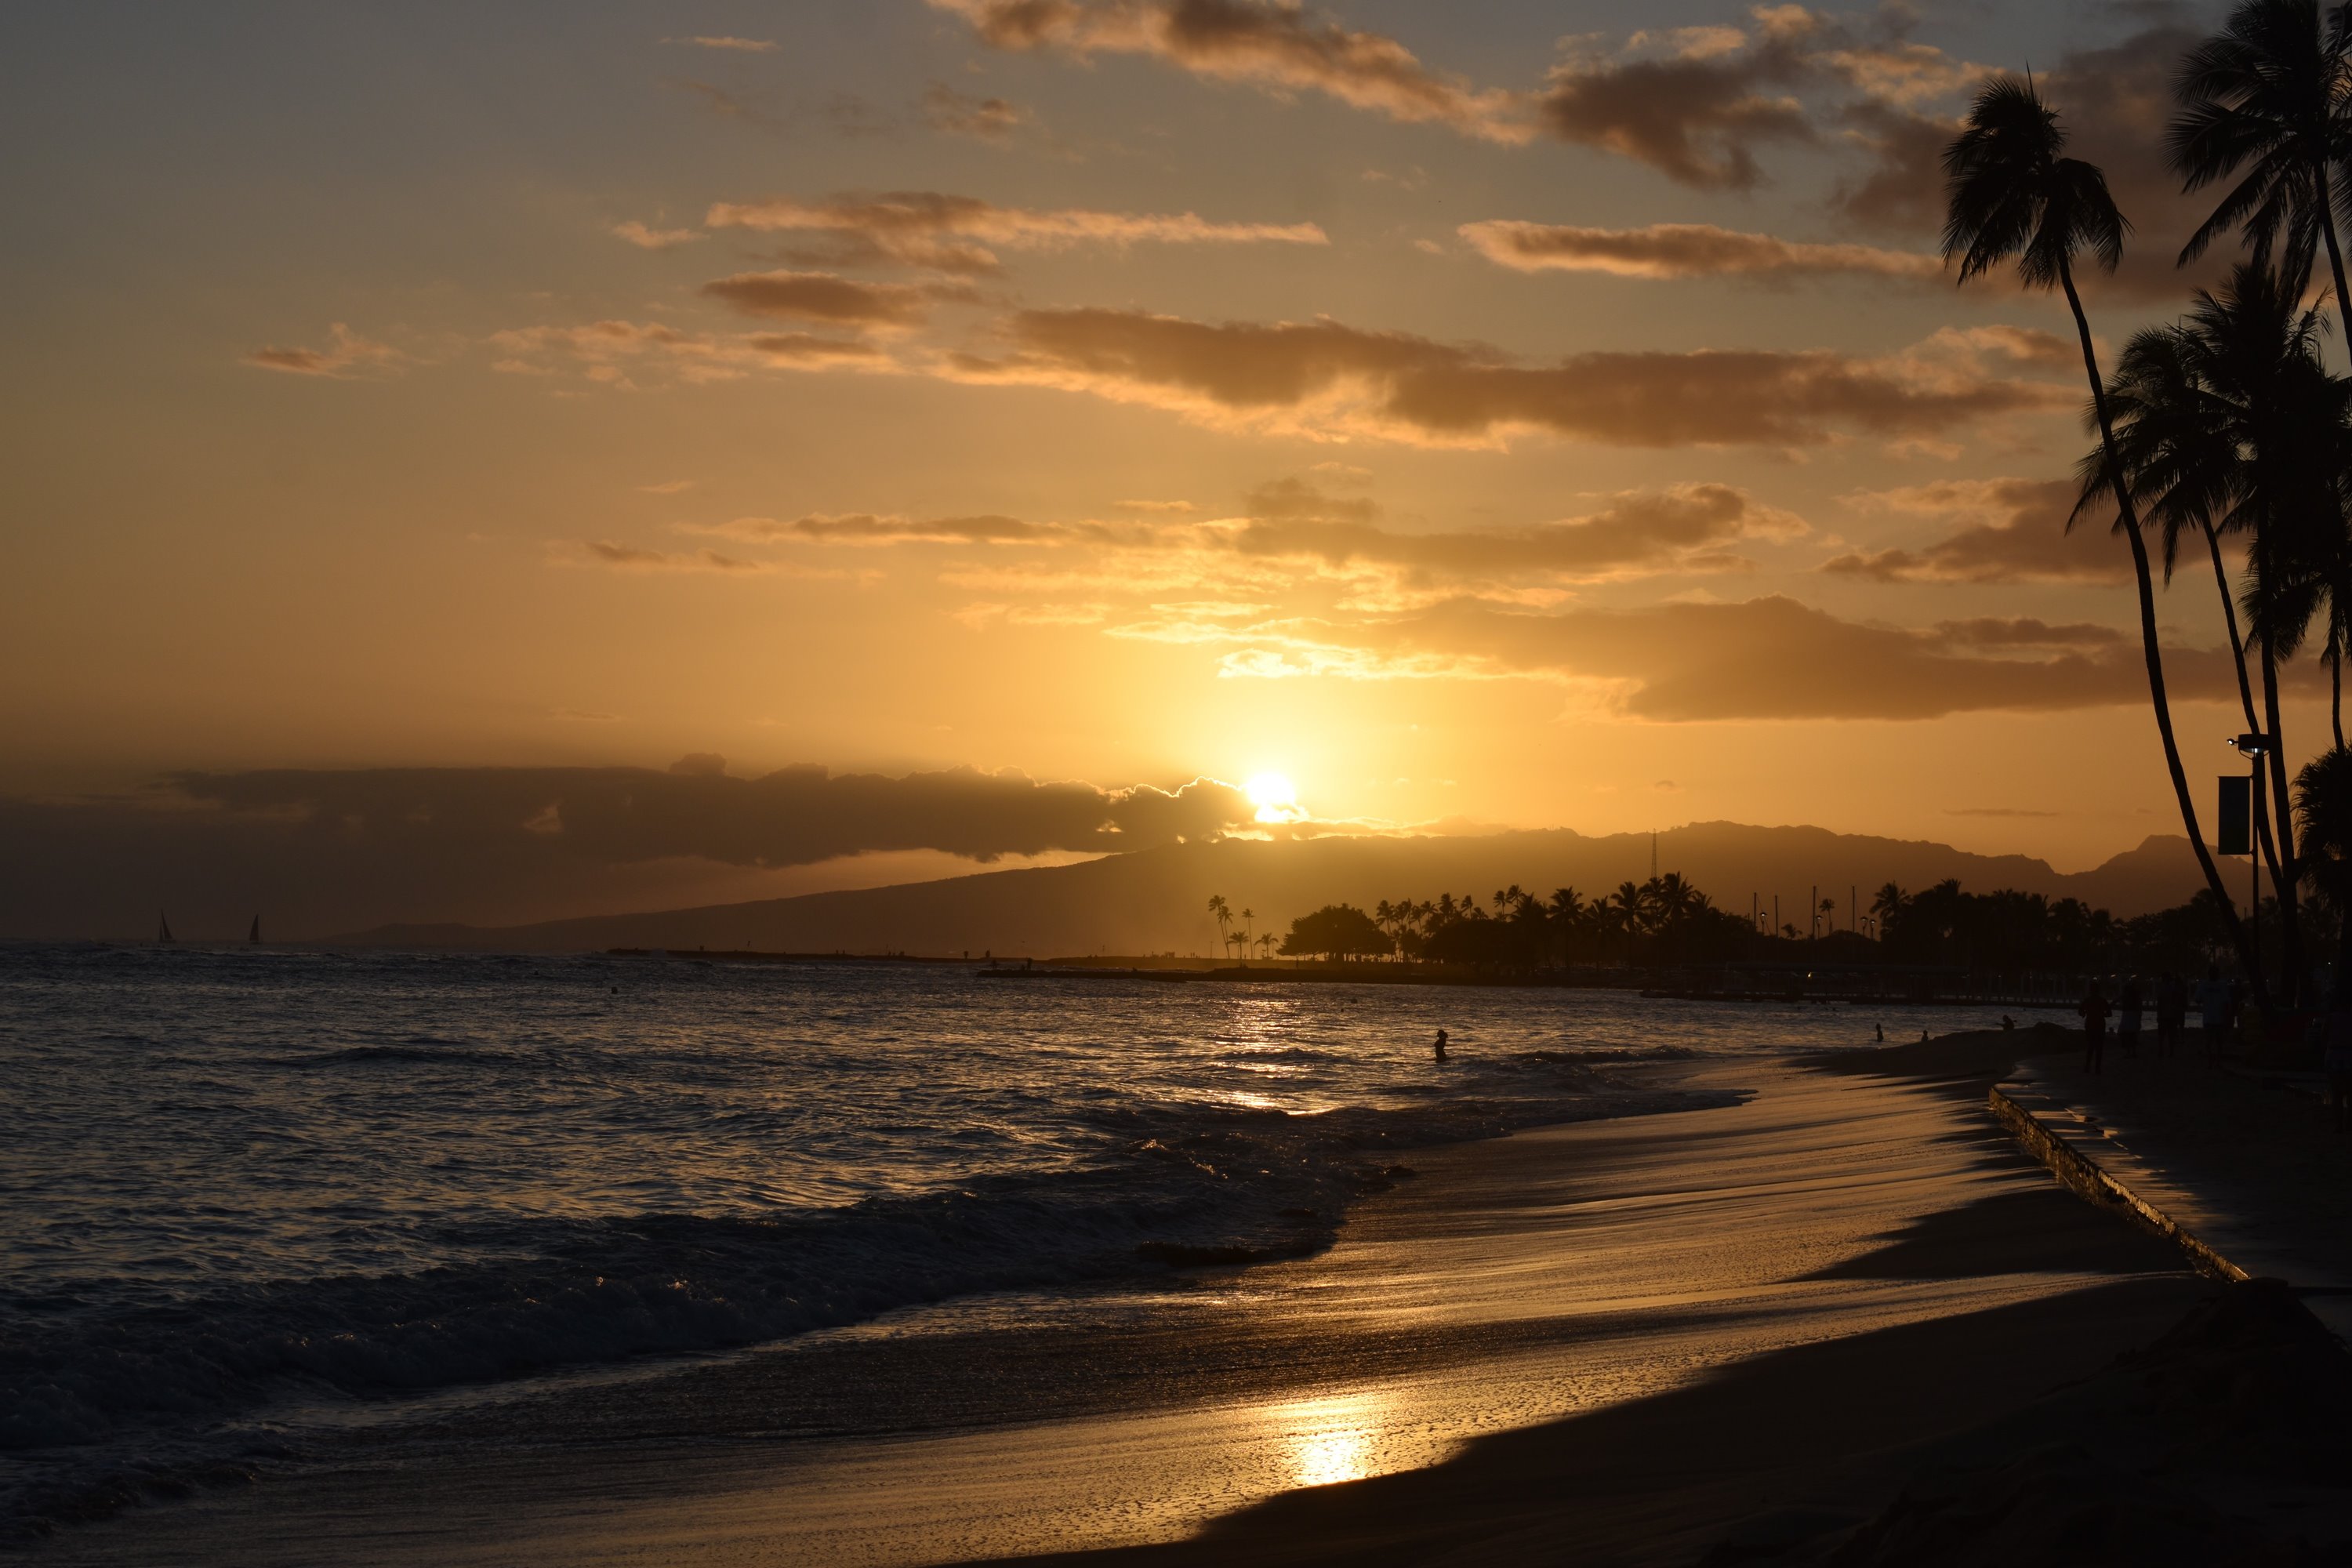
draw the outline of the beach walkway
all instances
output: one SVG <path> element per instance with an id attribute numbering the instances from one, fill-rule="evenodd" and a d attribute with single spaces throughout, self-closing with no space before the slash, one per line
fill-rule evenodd
<path id="1" fill-rule="evenodd" d="M 2146 1045 L 2135 1058 L 2110 1047 L 2102 1075 L 2085 1075 L 2072 1054 L 2046 1054 L 2023 1062 L 2000 1089 L 2052 1140 L 2208 1250 L 2223 1273 L 2284 1280 L 2310 1310 L 2341 1337 L 2352 1340 L 2352 1136 L 2333 1131 L 2332 1116 L 2305 1075 L 2277 1073 L 2206 1058 L 2193 1038 L 2181 1055 L 2158 1059 Z"/>

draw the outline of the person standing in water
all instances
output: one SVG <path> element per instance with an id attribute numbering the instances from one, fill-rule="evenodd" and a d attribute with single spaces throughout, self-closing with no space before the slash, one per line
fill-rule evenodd
<path id="1" fill-rule="evenodd" d="M 1433 1044 L 1433 1057 L 1436 1061 L 1442 1062 L 1447 1059 L 1447 1049 L 1448 1035 L 1446 1030 L 1442 1028 L 1437 1031 Z"/>
<path id="2" fill-rule="evenodd" d="M 2084 1072 L 2090 1074 L 2102 1073 L 2105 1028 L 2110 1009 L 2097 979 L 2094 976 L 2077 1010 L 2083 1017 L 2085 1040 Z"/>

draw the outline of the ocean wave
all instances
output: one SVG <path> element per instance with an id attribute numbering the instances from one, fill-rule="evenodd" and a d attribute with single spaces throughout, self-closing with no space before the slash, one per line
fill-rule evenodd
<path id="1" fill-rule="evenodd" d="M 381 1398 L 637 1356 L 727 1349 L 863 1321 L 891 1310 L 978 1292 L 1098 1281 L 1152 1268 L 1233 1265 L 1310 1252 L 1328 1243 L 1349 1201 L 1392 1181 L 1391 1151 L 1500 1131 L 1532 1121 L 1622 1113 L 1690 1102 L 1673 1093 L 1580 1094 L 1569 1099 L 1464 1099 L 1404 1111 L 1346 1108 L 1320 1117 L 1193 1106 L 1180 1115 L 1117 1107 L 1097 1119 L 1116 1142 L 1086 1169 L 973 1179 L 948 1190 L 773 1216 L 654 1215 L 509 1225 L 494 1238 L 512 1259 L 378 1276 L 269 1280 L 173 1303 L 49 1321 L 17 1298 L 0 1352 L 0 1450 L 23 1455 L 245 1415 L 285 1396 Z"/>

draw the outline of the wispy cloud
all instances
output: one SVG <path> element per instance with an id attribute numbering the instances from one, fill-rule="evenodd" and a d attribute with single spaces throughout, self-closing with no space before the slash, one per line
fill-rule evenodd
<path id="1" fill-rule="evenodd" d="M 666 44 L 688 46 L 723 52 L 766 53 L 776 51 L 780 47 L 777 41 L 729 36 L 691 36 L 667 37 L 662 40 Z"/>
<path id="2" fill-rule="evenodd" d="M 608 232 L 638 247 L 652 250 L 665 250 L 704 238 L 699 231 L 688 228 L 656 230 L 638 220 L 627 220 L 613 225 Z"/>
<path id="3" fill-rule="evenodd" d="M 1926 519 L 1944 525 L 1951 531 L 1923 546 L 1850 552 L 1825 562 L 1823 572 L 1885 583 L 1995 584 L 2038 583 L 2114 584 L 2129 578 L 2128 556 L 2101 526 L 2090 522 L 2068 531 L 2067 520 L 2077 492 L 2070 481 L 2000 478 L 1949 480 L 1927 485 L 1861 492 L 1845 498 L 1848 506 L 1863 513 Z"/>
<path id="4" fill-rule="evenodd" d="M 927 87 L 921 102 L 926 121 L 934 130 L 1000 145 L 1009 142 L 1016 132 L 1034 119 L 1030 110 L 1000 97 L 979 97 L 961 92 L 942 82 L 934 81 Z"/>
<path id="5" fill-rule="evenodd" d="M 1630 230 L 1544 225 L 1513 220 L 1490 220 L 1463 225 L 1456 232 L 1488 259 L 1520 271 L 1566 270 L 1656 279 L 1720 277 L 1783 280 L 1803 278 L 1860 275 L 1923 280 L 1942 279 L 1946 270 L 1937 256 L 1849 243 L 1810 243 L 1696 224 L 1660 224 Z"/>
<path id="6" fill-rule="evenodd" d="M 813 203 L 785 197 L 712 205 L 705 221 L 711 226 L 812 235 L 821 248 L 793 253 L 788 258 L 833 265 L 894 263 L 950 272 L 993 272 L 1001 264 L 991 245 L 1011 249 L 1055 250 L 1083 244 L 1121 247 L 1138 244 L 1328 244 L 1328 236 L 1314 223 L 1282 225 L 1206 221 L 1195 214 L 1131 214 L 1087 209 L 1038 210 L 999 206 L 971 197 L 919 190 L 844 195 Z"/>
<path id="7" fill-rule="evenodd" d="M 1829 351 L 1592 352 L 1531 365 L 1489 349 L 1351 328 L 1337 322 L 1211 323 L 1134 310 L 1084 309 L 1017 311 L 1003 324 L 1009 350 L 994 358 L 965 353 L 941 359 L 933 373 L 978 384 L 1041 385 L 1170 409 L 1202 424 L 1325 437 L 1372 437 L 1416 445 L 1496 445 L 1519 431 L 1540 431 L 1576 440 L 1630 447 L 1759 446 L 1789 449 L 1822 445 L 1848 434 L 1911 438 L 2002 415 L 2071 407 L 2075 395 L 2064 386 L 1996 374 L 1980 362 L 1999 345 L 1937 337 L 1898 355 L 1867 358 Z"/>
<path id="8" fill-rule="evenodd" d="M 1081 59 L 1103 54 L 1149 55 L 1202 78 L 1244 83 L 1278 94 L 1308 89 L 1398 121 L 1439 124 L 1475 138 L 1509 144 L 1526 142 L 1532 134 L 1519 99 L 1506 91 L 1476 89 L 1455 76 L 1431 69 L 1400 41 L 1383 34 L 1351 29 L 1292 4 L 1261 4 L 1249 0 L 929 0 L 936 8 L 965 17 L 983 43 L 1006 50 L 1054 49 Z"/>
<path id="9" fill-rule="evenodd" d="M 267 346 L 250 351 L 241 357 L 243 363 L 255 367 L 288 374 L 343 380 L 363 370 L 394 371 L 406 365 L 409 357 L 387 344 L 355 334 L 344 322 L 331 324 L 330 344 L 324 348 Z"/>

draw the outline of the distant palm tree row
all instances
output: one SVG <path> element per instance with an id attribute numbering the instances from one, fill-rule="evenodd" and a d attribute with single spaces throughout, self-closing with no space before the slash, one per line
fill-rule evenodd
<path id="1" fill-rule="evenodd" d="M 2257 765 L 2261 795 L 2295 810 L 2257 816 L 2257 847 L 2276 908 L 2279 1002 L 2302 1001 L 2305 885 L 2334 898 L 2352 817 L 2352 763 L 2343 760 L 2342 667 L 2352 636 L 2352 383 L 2326 367 L 2322 311 L 2305 305 L 2324 249 L 2338 321 L 2352 321 L 2338 220 L 2352 212 L 2352 2 L 2324 11 L 2316 0 L 2247 0 L 2179 62 L 2164 151 L 2185 192 L 2226 187 L 2210 216 L 2180 248 L 2181 266 L 2235 232 L 2245 255 L 2218 291 L 2199 290 L 2180 321 L 2136 333 L 2105 378 L 2074 280 L 2077 258 L 2112 271 L 2129 229 L 2097 166 L 2065 156 L 2066 132 L 2032 82 L 2003 75 L 1986 82 L 1944 159 L 1948 192 L 1943 250 L 1963 283 L 2012 260 L 2027 286 L 2063 291 L 2078 332 L 2099 446 L 2083 459 L 2074 520 L 2109 511 L 2132 556 L 2150 700 L 2181 817 L 2231 945 L 2263 1000 L 2272 1000 L 2253 931 L 2237 911 L 2200 829 L 2168 699 L 2147 527 L 2155 525 L 2168 585 L 2184 539 L 2202 543 L 2220 593 L 2247 732 L 2265 738 Z M 2280 704 L 2286 666 L 2313 647 L 2331 675 L 2331 748 L 2290 784 Z M 2242 579 L 2233 595 L 2221 542 L 2243 548 Z M 2352 922 L 2339 922 L 2338 973 L 2347 973 Z"/>
<path id="2" fill-rule="evenodd" d="M 2229 946 L 2229 910 L 2207 889 L 2179 907 L 2125 921 L 2076 900 L 2005 889 L 1975 895 L 1950 879 L 1913 893 L 1890 881 L 1877 891 L 1865 920 L 1873 937 L 1822 921 L 1779 929 L 1719 908 L 1679 874 L 1670 873 L 1589 899 L 1569 887 L 1540 900 L 1514 884 L 1483 903 L 1475 894 L 1379 902 L 1369 911 L 1346 903 L 1328 904 L 1295 920 L 1276 951 L 1286 958 L 1381 960 L 1515 973 L 1601 965 L 1644 967 L 1785 963 L 1957 966 L 1995 971 L 2198 973 Z M 2319 909 L 2321 922 L 2332 926 L 2342 905 L 2332 889 Z M 2263 910 L 2266 940 L 2275 940 L 2280 908 L 2270 900 Z M 1276 941 L 1266 933 L 1255 939 L 1262 955 Z M 1822 913 L 1834 913 L 1834 900 L 1823 900 Z M 2352 891 L 2352 879 L 2330 883 Z"/>

